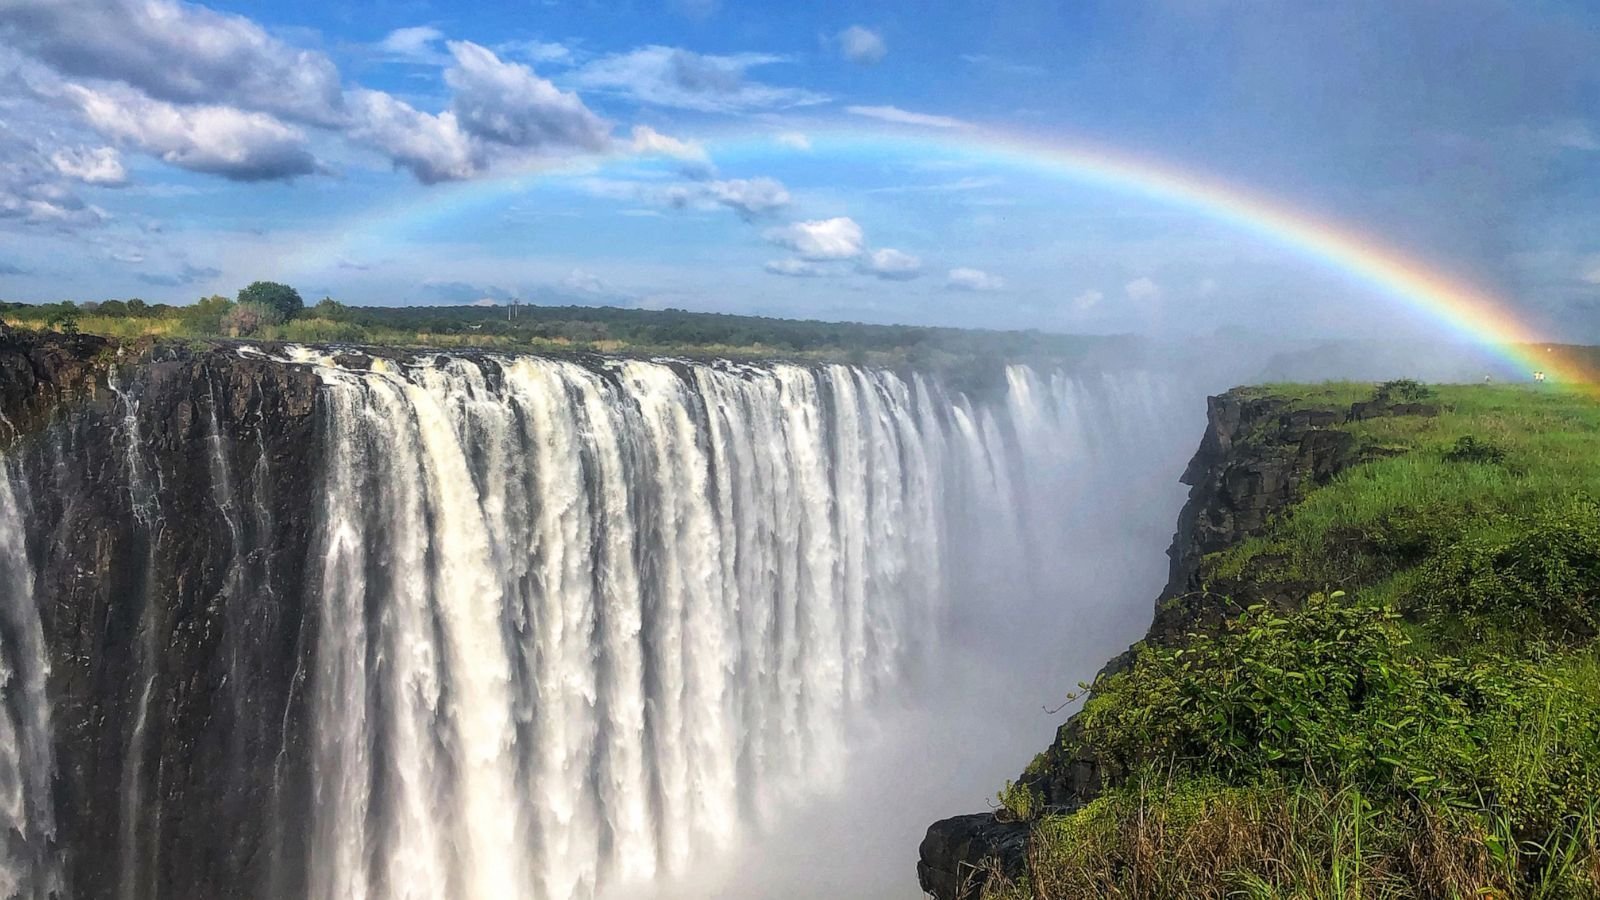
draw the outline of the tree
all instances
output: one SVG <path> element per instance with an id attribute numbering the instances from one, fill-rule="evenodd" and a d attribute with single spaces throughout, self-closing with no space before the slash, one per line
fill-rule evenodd
<path id="1" fill-rule="evenodd" d="M 291 319 L 304 308 L 304 302 L 296 290 L 289 286 L 275 282 L 257 281 L 240 290 L 237 299 L 240 304 L 256 304 L 277 310 L 284 320 Z"/>
<path id="2" fill-rule="evenodd" d="M 64 334 L 75 335 L 79 332 L 79 318 L 77 306 L 69 301 L 60 304 L 57 308 L 48 318 L 46 322 L 47 327 L 58 329 Z"/>
<path id="3" fill-rule="evenodd" d="M 127 315 L 134 317 L 146 317 L 150 312 L 149 306 L 143 299 L 135 297 L 130 299 L 126 303 L 126 307 Z"/>
<path id="4" fill-rule="evenodd" d="M 326 295 L 322 300 L 317 303 L 313 309 L 314 314 L 318 317 L 338 321 L 342 321 L 348 313 L 348 307 Z"/>

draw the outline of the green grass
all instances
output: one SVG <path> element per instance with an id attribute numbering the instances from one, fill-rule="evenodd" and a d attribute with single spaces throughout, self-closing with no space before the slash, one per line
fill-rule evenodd
<path id="1" fill-rule="evenodd" d="M 1202 562 L 1202 576 L 1215 586 L 1247 593 L 1258 584 L 1297 585 L 1307 599 L 1295 609 L 1259 603 L 1219 629 L 1139 650 L 1131 669 L 1096 686 L 1079 714 L 1077 736 L 1113 774 L 1111 790 L 1074 814 L 1043 812 L 1010 784 L 1002 799 L 1035 817 L 1029 871 L 1015 883 L 993 882 L 987 892 L 996 897 L 1600 898 L 1600 504 L 1600 403 L 1587 393 L 1529 386 L 1460 386 L 1434 388 L 1427 400 L 1440 414 L 1385 417 L 1334 425 L 1354 435 L 1360 463 L 1304 496 L 1261 534 Z M 1373 396 L 1370 384 L 1252 388 L 1246 395 L 1297 409 L 1346 409 Z M 1078 751 L 1064 746 L 1054 758 L 1071 760 Z"/>

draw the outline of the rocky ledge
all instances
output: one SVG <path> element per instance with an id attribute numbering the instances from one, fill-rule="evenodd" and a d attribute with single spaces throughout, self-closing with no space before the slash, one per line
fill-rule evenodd
<path id="1" fill-rule="evenodd" d="M 1301 499 L 1311 487 L 1326 483 L 1347 468 L 1370 457 L 1340 424 L 1387 415 L 1437 415 L 1438 409 L 1428 404 L 1363 401 L 1340 409 L 1307 409 L 1251 389 L 1237 389 L 1208 399 L 1208 424 L 1201 443 L 1181 479 L 1191 489 L 1170 548 L 1169 580 L 1156 603 L 1155 616 L 1142 644 L 1168 645 L 1193 632 L 1213 629 L 1247 605 L 1262 601 L 1292 606 L 1310 587 L 1245 578 L 1225 584 L 1204 582 L 1201 571 L 1202 559 L 1262 533 L 1273 517 Z M 951 817 L 932 824 L 920 846 L 917 870 L 921 889 L 939 900 L 973 900 L 993 873 L 1015 876 L 1024 870 L 1030 826 L 984 813 Z M 1124 773 L 1083 741 L 1075 719 L 1066 720 L 1040 762 L 1018 779 L 1042 796 L 1049 807 L 1062 812 L 1077 809 L 1123 779 Z M 1108 662 L 1095 680 L 1121 673 L 1132 663 L 1137 644 Z"/>

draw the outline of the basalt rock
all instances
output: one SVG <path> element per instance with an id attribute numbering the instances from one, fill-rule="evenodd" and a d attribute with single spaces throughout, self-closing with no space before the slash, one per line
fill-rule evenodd
<path id="1" fill-rule="evenodd" d="M 1302 498 L 1311 487 L 1326 483 L 1365 457 L 1353 435 L 1334 427 L 1358 417 L 1354 409 L 1294 409 L 1285 400 L 1235 391 L 1208 399 L 1208 427 L 1181 480 L 1191 488 L 1169 551 L 1169 580 L 1157 601 L 1155 616 L 1142 644 L 1170 645 L 1193 632 L 1214 629 L 1252 602 L 1297 603 L 1306 586 L 1244 580 L 1229 584 L 1206 583 L 1201 570 L 1204 558 L 1262 533 L 1274 517 Z M 974 896 L 988 874 L 1021 875 L 1026 854 L 1027 828 L 997 820 L 992 813 L 946 819 L 931 827 L 920 848 L 919 881 L 938 900 L 962 900 Z M 1125 766 L 1085 741 L 1076 716 L 1064 722 L 1040 764 L 1019 778 L 1057 811 L 1076 810 L 1127 776 Z M 1097 681 L 1125 671 L 1133 664 L 1138 644 L 1110 660 L 1097 676 Z M 1391 403 L 1379 414 L 1359 403 L 1360 415 L 1434 414 L 1425 409 L 1404 412 Z"/>
<path id="2" fill-rule="evenodd" d="M 66 893 L 75 897 L 182 898 L 301 895 L 299 833 L 265 834 L 269 822 L 292 820 L 311 803 L 304 778 L 307 715 L 302 676 L 312 636 L 299 588 L 315 499 L 315 376 L 299 368 L 247 358 L 224 348 L 198 353 L 170 346 L 126 348 L 100 338 L 10 332 L 0 336 L 0 445 L 27 501 L 24 510 L 49 668 L 57 825 Z"/>

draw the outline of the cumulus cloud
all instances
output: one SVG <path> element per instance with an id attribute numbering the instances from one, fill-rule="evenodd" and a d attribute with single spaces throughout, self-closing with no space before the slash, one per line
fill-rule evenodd
<path id="1" fill-rule="evenodd" d="M 806 278 L 823 277 L 832 273 L 822 266 L 799 259 L 789 258 L 766 262 L 764 270 L 771 274 L 789 277 Z"/>
<path id="2" fill-rule="evenodd" d="M 836 38 L 839 49 L 846 59 L 861 65 L 875 65 L 887 55 L 887 47 L 881 36 L 874 31 L 859 25 L 852 25 L 839 33 Z"/>
<path id="3" fill-rule="evenodd" d="M 887 105 L 846 107 L 847 112 L 854 115 L 876 119 L 896 124 L 901 124 L 948 129 L 969 127 L 967 122 L 951 117 L 914 112 Z"/>
<path id="4" fill-rule="evenodd" d="M 648 126 L 640 125 L 632 129 L 629 147 L 635 154 L 644 155 L 663 156 L 687 161 L 704 163 L 709 162 L 709 158 L 703 146 L 697 142 L 678 139 L 662 133 Z"/>
<path id="5" fill-rule="evenodd" d="M 267 114 L 214 105 L 179 105 L 156 100 L 129 89 L 112 86 L 102 91 L 71 84 L 64 86 L 64 96 L 80 110 L 89 125 L 111 140 L 122 141 L 178 167 L 245 182 L 284 178 L 313 173 L 320 167 L 308 150 L 303 132 Z"/>
<path id="6" fill-rule="evenodd" d="M 1070 302 L 1073 310 L 1080 313 L 1088 312 L 1098 306 L 1104 298 L 1104 294 L 1100 290 L 1091 289 L 1085 291 L 1073 298 Z"/>
<path id="7" fill-rule="evenodd" d="M 106 146 L 95 148 L 62 148 L 51 154 L 51 161 L 60 174 L 87 184 L 102 186 L 124 186 L 127 182 L 127 175 L 116 148 Z"/>
<path id="8" fill-rule="evenodd" d="M 957 267 L 949 270 L 946 283 L 947 289 L 977 292 L 992 292 L 1004 289 L 1006 283 L 1004 278 L 978 269 L 966 267 Z"/>
<path id="9" fill-rule="evenodd" d="M 870 253 L 862 261 L 861 266 L 862 270 L 877 277 L 888 280 L 908 280 L 916 278 L 921 274 L 922 262 L 918 257 L 893 248 L 881 248 Z"/>
<path id="10" fill-rule="evenodd" d="M 596 59 L 576 71 L 572 80 L 577 87 L 618 93 L 639 103 L 707 112 L 733 113 L 759 109 L 784 108 L 825 102 L 827 97 L 807 90 L 774 86 L 746 79 L 747 70 L 787 61 L 784 57 L 766 54 L 703 55 L 677 48 L 654 45 Z"/>
<path id="11" fill-rule="evenodd" d="M 864 234 L 860 225 L 849 217 L 837 217 L 824 220 L 804 221 L 769 229 L 763 234 L 768 241 L 791 250 L 805 261 L 821 261 L 851 259 L 861 255 L 863 248 Z"/>
<path id="12" fill-rule="evenodd" d="M 470 178 L 480 167 L 480 153 L 469 136 L 461 129 L 453 112 L 448 111 L 438 114 L 423 113 L 383 92 L 358 89 L 351 92 L 349 100 L 352 110 L 351 138 L 388 156 L 396 166 L 408 170 L 420 181 L 427 184 Z"/>
<path id="13" fill-rule="evenodd" d="M 594 273 L 579 269 L 573 269 L 560 283 L 563 288 L 581 293 L 596 294 L 608 293 L 610 289 L 606 282 Z"/>
<path id="14" fill-rule="evenodd" d="M 523 64 L 503 61 L 487 48 L 467 41 L 451 41 L 447 45 L 456 63 L 445 72 L 445 82 L 455 91 L 450 106 L 462 128 L 479 139 L 518 148 L 539 149 L 550 147 L 597 151 L 606 149 L 610 141 L 610 125 L 587 108 L 575 94 L 562 91 Z"/>
<path id="15" fill-rule="evenodd" d="M 586 150 L 599 151 L 610 146 L 610 125 L 589 110 L 575 94 L 563 92 L 522 64 L 505 62 L 486 48 L 469 42 L 448 42 L 453 61 L 444 78 L 454 92 L 449 109 L 439 113 L 426 113 L 384 92 L 362 89 L 350 90 L 347 101 L 351 111 L 348 135 L 355 141 L 390 156 L 395 165 L 411 172 L 419 180 L 427 184 L 471 178 L 499 160 Z M 672 139 L 657 134 L 657 147 Z"/>
<path id="16" fill-rule="evenodd" d="M 156 99 L 176 103 L 232 106 L 269 113 L 292 121 L 336 127 L 343 119 L 341 84 L 336 66 L 325 54 L 289 47 L 247 18 L 173 0 L 8 0 L 0 5 L 0 34 L 10 43 L 70 76 L 120 81 Z"/>
<path id="17" fill-rule="evenodd" d="M 1160 299 L 1163 293 L 1161 287 L 1149 277 L 1141 277 L 1127 283 L 1124 288 L 1127 298 L 1135 302 L 1150 302 Z"/>

